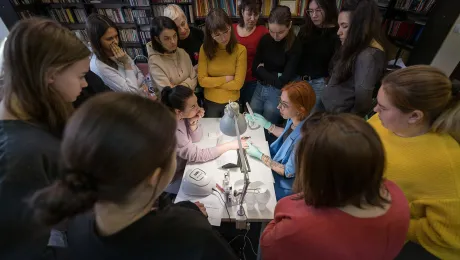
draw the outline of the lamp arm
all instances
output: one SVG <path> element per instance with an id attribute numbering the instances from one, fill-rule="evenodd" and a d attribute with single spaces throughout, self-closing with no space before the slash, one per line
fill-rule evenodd
<path id="1" fill-rule="evenodd" d="M 243 149 L 241 141 L 241 138 L 237 121 L 237 113 L 234 113 L 235 116 L 233 117 L 235 125 L 237 136 L 238 146 L 239 146 L 238 150 L 239 156 L 241 160 L 241 170 L 244 176 L 244 184 L 243 189 L 239 203 L 239 208 L 237 214 L 241 216 L 244 216 L 244 211 L 243 204 L 246 193 L 250 182 L 249 181 L 246 158 L 244 155 Z"/>

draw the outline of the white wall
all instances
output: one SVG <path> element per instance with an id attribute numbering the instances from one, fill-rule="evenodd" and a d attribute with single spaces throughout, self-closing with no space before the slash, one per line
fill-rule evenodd
<path id="1" fill-rule="evenodd" d="M 432 62 L 431 65 L 440 69 L 448 76 L 450 76 L 460 61 L 460 15 L 452 27 L 449 33 L 437 53 Z"/>
<path id="2" fill-rule="evenodd" d="M 9 31 L 8 30 L 1 18 L 0 19 L 0 41 L 1 41 L 7 36 Z"/>

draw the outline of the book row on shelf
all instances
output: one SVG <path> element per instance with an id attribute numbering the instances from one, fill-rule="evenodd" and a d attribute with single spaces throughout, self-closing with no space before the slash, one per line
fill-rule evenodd
<path id="1" fill-rule="evenodd" d="M 127 48 L 125 49 L 127 54 L 133 59 L 135 59 L 135 57 L 141 55 L 145 56 L 143 52 L 142 48 Z"/>
<path id="2" fill-rule="evenodd" d="M 402 41 L 407 44 L 413 45 L 417 42 L 419 38 L 422 33 L 425 26 L 405 21 L 386 20 L 383 28 L 388 28 L 387 33 L 388 36 L 393 39 L 397 39 Z"/>
<path id="3" fill-rule="evenodd" d="M 151 0 L 152 3 L 157 4 L 155 3 L 162 4 L 172 4 L 177 3 L 182 4 L 180 3 L 186 4 L 190 4 L 193 2 L 190 0 Z"/>
<path id="4" fill-rule="evenodd" d="M 86 22 L 87 15 L 84 9 L 71 9 L 68 8 L 64 9 L 49 9 L 48 12 L 49 16 L 55 20 L 60 22 L 63 23 L 69 23 L 73 24 L 75 23 L 79 23 L 81 24 Z"/>
<path id="5" fill-rule="evenodd" d="M 182 9 L 186 16 L 189 23 L 193 23 L 195 22 L 195 18 L 193 10 L 192 5 L 180 5 L 181 10 Z M 161 5 L 163 4 L 159 5 L 153 5 L 152 7 L 153 13 L 153 17 L 162 16 L 163 16 L 164 12 L 165 7 L 166 9 L 167 4 Z"/>
<path id="6" fill-rule="evenodd" d="M 34 0 L 11 0 L 11 2 L 12 4 L 17 6 L 20 5 L 31 4 L 35 2 Z"/>
<path id="7" fill-rule="evenodd" d="M 429 12 L 434 5 L 436 1 L 437 0 L 397 0 L 395 6 L 396 10 L 397 9 L 408 11 L 412 11 L 412 12 L 425 14 Z"/>
<path id="8" fill-rule="evenodd" d="M 129 2 L 131 6 L 149 6 L 149 0 L 130 0 Z"/>
<path id="9" fill-rule="evenodd" d="M 42 3 L 69 3 L 73 4 L 74 3 L 83 3 L 83 1 L 81 0 L 41 0 Z"/>
<path id="10" fill-rule="evenodd" d="M 139 43 L 139 37 L 136 29 L 123 29 L 119 30 L 119 35 L 120 41 L 128 43 Z"/>
<path id="11" fill-rule="evenodd" d="M 145 45 L 151 40 L 151 36 L 150 31 L 140 31 L 139 33 L 141 40 L 141 44 Z"/>
<path id="12" fill-rule="evenodd" d="M 106 16 L 111 20 L 116 23 L 134 23 L 134 18 L 132 14 L 131 9 L 124 9 L 118 8 L 114 8 L 112 9 L 97 9 L 98 14 L 100 14 Z"/>
<path id="13" fill-rule="evenodd" d="M 89 42 L 89 38 L 86 31 L 84 30 L 73 30 L 73 34 L 74 32 L 75 34 L 81 41 L 85 43 L 85 44 Z"/>

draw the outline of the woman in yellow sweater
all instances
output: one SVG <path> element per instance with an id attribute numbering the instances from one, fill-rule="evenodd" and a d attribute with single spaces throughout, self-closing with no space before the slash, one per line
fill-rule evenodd
<path id="1" fill-rule="evenodd" d="M 459 259 L 460 251 L 460 102 L 454 94 L 451 82 L 442 72 L 430 66 L 420 65 L 395 71 L 384 78 L 377 97 L 378 103 L 374 110 L 379 113 L 368 121 L 379 134 L 386 150 L 387 158 L 386 178 L 396 183 L 404 192 L 410 204 L 411 216 L 410 226 L 407 238 L 410 241 L 400 253 L 407 259 L 422 259 L 421 255 L 431 255 L 443 259 Z"/>
<path id="2" fill-rule="evenodd" d="M 218 117 L 222 116 L 225 106 L 230 101 L 237 101 L 240 96 L 240 90 L 244 83 L 247 65 L 247 53 L 246 49 L 243 45 L 238 44 L 233 30 L 231 21 L 227 14 L 222 9 L 218 8 L 210 11 L 206 18 L 205 25 L 205 35 L 204 42 L 200 50 L 198 65 L 198 79 L 199 83 L 204 89 L 204 105 L 206 112 L 205 117 Z"/>

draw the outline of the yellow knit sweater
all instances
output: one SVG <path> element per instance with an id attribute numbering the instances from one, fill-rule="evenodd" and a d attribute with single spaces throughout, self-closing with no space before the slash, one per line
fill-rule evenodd
<path id="1" fill-rule="evenodd" d="M 387 165 L 385 173 L 386 178 L 395 182 L 404 192 L 410 204 L 411 218 L 408 239 L 421 245 L 432 254 L 442 259 L 460 259 L 460 145 L 450 135 L 430 133 L 411 138 L 403 138 L 397 136 L 382 126 L 378 116 L 374 116 L 369 121 L 381 137 L 387 155 Z"/>
<path id="2" fill-rule="evenodd" d="M 247 61 L 247 52 L 245 47 L 238 43 L 231 54 L 228 54 L 223 46 L 219 46 L 215 57 L 211 60 L 208 59 L 204 51 L 202 46 L 200 50 L 198 66 L 198 79 L 199 83 L 204 89 L 204 95 L 206 99 L 216 103 L 223 104 L 238 100 L 240 96 L 240 90 L 243 86 L 246 75 Z M 235 76 L 232 81 L 227 82 L 225 76 Z"/>

